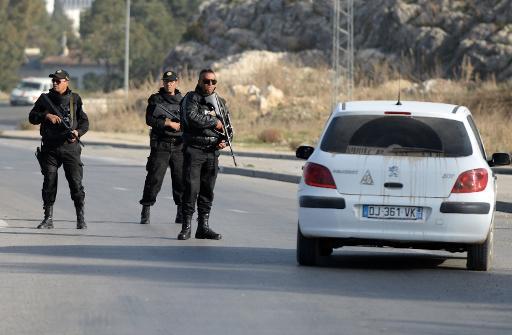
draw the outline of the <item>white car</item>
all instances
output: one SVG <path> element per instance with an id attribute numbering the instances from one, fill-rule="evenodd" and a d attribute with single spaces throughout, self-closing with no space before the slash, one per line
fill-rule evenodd
<path id="1" fill-rule="evenodd" d="M 377 101 L 358 101 L 339 104 L 329 118 L 316 147 L 302 146 L 297 149 L 296 157 L 308 160 L 304 167 L 298 193 L 298 209 L 297 260 L 300 265 L 315 265 L 321 257 L 329 256 L 335 248 L 346 246 L 372 246 L 446 250 L 452 252 L 467 252 L 467 269 L 485 271 L 491 268 L 493 253 L 493 222 L 496 198 L 496 178 L 490 166 L 510 164 L 510 154 L 497 152 L 488 160 L 479 134 L 470 112 L 466 107 L 441 103 Z"/>
<path id="2" fill-rule="evenodd" d="M 10 95 L 10 105 L 14 106 L 17 105 L 33 105 L 40 95 L 49 91 L 52 87 L 51 78 L 45 77 L 29 77 L 22 79 L 20 83 L 13 89 Z"/>

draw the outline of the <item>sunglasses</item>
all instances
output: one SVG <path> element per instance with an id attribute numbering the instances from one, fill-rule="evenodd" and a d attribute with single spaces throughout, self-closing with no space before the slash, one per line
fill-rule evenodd
<path id="1" fill-rule="evenodd" d="M 217 81 L 216 79 L 203 79 L 202 82 L 203 84 L 208 85 L 216 85 Z"/>
<path id="2" fill-rule="evenodd" d="M 59 84 L 64 81 L 66 80 L 64 79 L 52 79 L 52 82 L 58 84 Z"/>

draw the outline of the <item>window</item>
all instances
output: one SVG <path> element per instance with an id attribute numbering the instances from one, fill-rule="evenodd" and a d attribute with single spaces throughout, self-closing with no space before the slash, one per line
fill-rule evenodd
<path id="1" fill-rule="evenodd" d="M 477 128 L 475 123 L 473 119 L 469 114 L 467 118 L 467 119 L 470 126 L 472 130 L 477 142 L 482 155 L 485 160 L 487 160 L 484 146 Z"/>
<path id="2" fill-rule="evenodd" d="M 321 149 L 326 152 L 337 153 L 372 155 L 431 157 L 460 157 L 472 155 L 472 146 L 463 123 L 455 120 L 425 117 L 395 116 L 367 115 L 348 115 L 334 118 L 328 128 L 321 144 Z"/>
<path id="3" fill-rule="evenodd" d="M 21 82 L 18 87 L 19 89 L 28 90 L 41 90 L 42 88 L 42 84 L 38 83 L 30 82 Z"/>

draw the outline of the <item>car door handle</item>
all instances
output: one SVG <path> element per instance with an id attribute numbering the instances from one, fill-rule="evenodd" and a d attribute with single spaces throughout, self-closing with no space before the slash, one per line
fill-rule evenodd
<path id="1" fill-rule="evenodd" d="M 389 188 L 395 188 L 399 189 L 403 188 L 403 187 L 402 183 L 390 182 L 388 182 L 384 184 L 384 187 Z"/>

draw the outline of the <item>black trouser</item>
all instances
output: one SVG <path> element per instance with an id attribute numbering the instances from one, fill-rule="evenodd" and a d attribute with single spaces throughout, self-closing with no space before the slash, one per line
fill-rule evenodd
<path id="1" fill-rule="evenodd" d="M 43 144 L 42 149 L 42 155 L 41 166 L 44 177 L 42 192 L 43 203 L 45 207 L 53 205 L 55 201 L 57 192 L 58 176 L 58 168 L 63 165 L 65 176 L 69 185 L 71 198 L 76 205 L 84 205 L 85 193 L 82 183 L 83 173 L 83 164 L 80 157 L 81 153 L 81 147 L 77 142 L 71 143 L 66 143 L 56 146 L 52 146 Z"/>
<path id="2" fill-rule="evenodd" d="M 183 144 L 181 138 L 175 140 L 171 143 L 160 141 L 151 141 L 151 150 L 146 167 L 147 172 L 142 199 L 139 204 L 152 206 L 156 201 L 157 195 L 161 189 L 164 177 L 168 167 L 170 167 L 172 183 L 173 198 L 176 205 L 181 205 L 181 201 L 183 193 Z"/>
<path id="3" fill-rule="evenodd" d="M 194 147 L 186 146 L 184 150 L 184 175 L 185 189 L 183 197 L 183 215 L 188 216 L 192 216 L 195 210 L 195 205 L 197 200 L 197 209 L 199 214 L 206 214 L 210 212 L 214 196 L 214 190 L 218 169 L 218 158 L 220 154 L 218 150 L 202 150 Z"/>

